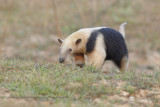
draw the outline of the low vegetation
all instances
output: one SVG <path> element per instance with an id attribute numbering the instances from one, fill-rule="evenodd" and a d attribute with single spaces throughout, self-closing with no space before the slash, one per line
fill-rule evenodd
<path id="1" fill-rule="evenodd" d="M 136 103 L 132 105 L 139 104 L 136 100 L 134 102 L 130 101 L 131 98 L 138 98 L 137 95 L 141 95 L 140 90 L 143 90 L 149 92 L 141 96 L 143 98 L 147 98 L 151 101 L 156 98 L 154 94 L 152 89 L 159 88 L 160 86 L 160 71 L 158 70 L 151 74 L 146 74 L 139 72 L 135 72 L 131 68 L 128 72 L 122 73 L 118 73 L 115 71 L 110 71 L 106 72 L 98 71 L 91 66 L 89 67 L 80 68 L 76 67 L 74 68 L 68 65 L 55 64 L 45 63 L 35 63 L 30 60 L 21 58 L 23 59 L 5 59 L 1 60 L 0 65 L 0 87 L 4 87 L 10 91 L 10 97 L 14 97 L 23 98 L 21 97 L 32 98 L 54 99 L 58 102 L 56 104 L 62 103 L 64 100 L 63 104 L 70 103 L 82 102 L 89 104 L 94 105 L 100 102 L 103 102 L 99 104 L 109 104 L 107 105 L 116 104 L 131 104 L 136 101 Z M 111 98 L 116 96 L 116 98 Z M 153 105 L 157 103 L 152 103 Z"/>

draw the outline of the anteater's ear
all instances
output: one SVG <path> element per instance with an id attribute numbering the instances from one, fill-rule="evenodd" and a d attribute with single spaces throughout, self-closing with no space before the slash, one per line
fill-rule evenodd
<path id="1" fill-rule="evenodd" d="M 82 39 L 77 39 L 75 43 L 77 45 L 81 43 Z"/>
<path id="2" fill-rule="evenodd" d="M 61 45 L 63 42 L 63 40 L 59 39 L 58 40 L 58 41 Z"/>

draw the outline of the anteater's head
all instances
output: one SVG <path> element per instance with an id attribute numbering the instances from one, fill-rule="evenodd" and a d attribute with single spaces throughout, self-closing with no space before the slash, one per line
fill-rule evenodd
<path id="1" fill-rule="evenodd" d="M 77 52 L 78 52 L 78 45 L 81 43 L 82 39 L 79 39 L 81 38 L 74 40 L 76 39 L 73 40 L 69 38 L 67 38 L 64 40 L 58 39 L 58 42 L 62 45 L 60 46 L 59 61 L 61 63 L 63 63 L 66 59 L 68 55 L 73 54 Z"/>

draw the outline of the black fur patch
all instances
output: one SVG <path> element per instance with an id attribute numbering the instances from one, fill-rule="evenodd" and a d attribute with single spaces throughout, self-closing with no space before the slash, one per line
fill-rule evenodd
<path id="1" fill-rule="evenodd" d="M 106 53 L 107 55 L 105 60 L 112 60 L 119 68 L 121 65 L 121 61 L 124 56 L 127 56 L 128 58 L 128 52 L 125 41 L 122 35 L 122 34 L 115 30 L 111 28 L 101 28 L 103 29 L 96 30 L 92 33 L 91 34 L 90 38 L 88 40 L 86 47 L 87 51 L 85 52 L 89 52 L 88 53 L 93 51 L 95 46 L 97 35 L 98 37 L 98 33 L 99 33 L 103 34 L 105 46 L 106 46 Z"/>
<path id="2" fill-rule="evenodd" d="M 91 34 L 91 35 L 87 42 L 86 47 L 86 52 L 89 53 L 93 51 L 95 46 L 96 40 L 99 32 L 95 31 L 94 30 Z"/>

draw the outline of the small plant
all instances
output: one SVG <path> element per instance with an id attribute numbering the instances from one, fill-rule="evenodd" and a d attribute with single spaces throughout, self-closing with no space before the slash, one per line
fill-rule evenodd
<path id="1" fill-rule="evenodd" d="M 130 85 L 125 85 L 124 88 L 125 91 L 129 92 L 129 94 L 133 94 L 136 90 L 136 88 Z"/>
<path id="2" fill-rule="evenodd" d="M 153 79 L 155 82 L 160 83 L 160 70 L 157 69 L 154 73 L 153 75 Z M 160 84 L 159 83 L 159 85 L 160 85 Z"/>

